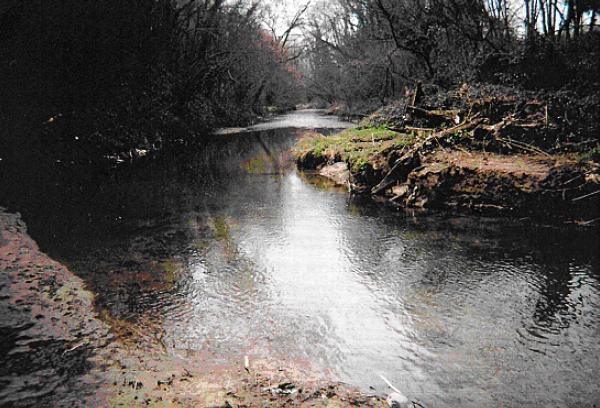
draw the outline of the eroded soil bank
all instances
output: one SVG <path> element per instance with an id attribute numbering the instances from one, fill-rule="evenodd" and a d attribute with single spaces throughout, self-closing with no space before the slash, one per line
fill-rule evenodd
<path id="1" fill-rule="evenodd" d="M 546 219 L 557 218 L 582 225 L 598 225 L 600 197 L 600 166 L 597 161 L 596 149 L 578 150 L 557 136 L 563 129 L 548 116 L 548 107 L 537 101 L 521 102 L 509 97 L 494 97 L 471 100 L 468 96 L 458 95 L 457 100 L 468 100 L 459 108 L 433 108 L 408 105 L 383 108 L 357 126 L 329 138 L 309 131 L 294 149 L 299 168 L 318 171 L 322 175 L 348 187 L 351 192 L 366 195 L 402 208 L 423 209 L 441 208 L 501 212 Z M 549 140 L 555 140 L 555 145 L 550 148 Z"/>
<path id="2" fill-rule="evenodd" d="M 107 325 L 97 319 L 93 311 L 93 296 L 83 288 L 83 282 L 64 267 L 40 252 L 36 244 L 26 233 L 26 228 L 19 216 L 6 213 L 0 209 L 0 299 L 2 347 L 0 381 L 2 385 L 0 400 L 2 406 L 50 405 L 65 399 L 77 400 L 86 397 L 88 390 L 84 378 L 94 366 L 94 356 L 97 350 L 105 350 L 109 338 Z"/>
<path id="3" fill-rule="evenodd" d="M 19 216 L 0 209 L 0 310 L 3 316 L 0 330 L 2 349 L 0 405 L 5 406 L 197 406 L 207 407 L 212 406 L 384 406 L 384 400 L 375 396 L 367 396 L 338 384 L 324 381 L 305 371 L 281 366 L 275 361 L 257 360 L 231 361 L 218 365 L 207 363 L 203 353 L 188 351 L 183 355 L 171 352 L 158 340 L 154 342 L 137 338 L 133 324 L 99 316 L 94 307 L 94 296 L 84 288 L 84 282 L 65 267 L 42 253 L 27 233 L 25 225 Z"/>

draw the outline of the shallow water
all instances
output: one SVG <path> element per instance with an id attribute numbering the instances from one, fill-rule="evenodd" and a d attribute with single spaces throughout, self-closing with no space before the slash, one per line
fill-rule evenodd
<path id="1" fill-rule="evenodd" d="M 254 132 L 259 132 L 276 129 L 339 129 L 353 127 L 352 123 L 346 121 L 342 121 L 335 116 L 327 115 L 323 115 L 322 111 L 309 109 L 310 110 L 295 111 L 285 114 L 273 117 L 267 120 L 245 128 L 226 128 L 217 130 L 215 134 L 220 134 L 224 135 L 237 133 Z"/>
<path id="2" fill-rule="evenodd" d="M 242 134 L 216 136 L 203 151 L 167 154 L 101 175 L 60 168 L 18 180 L 5 168 L 0 204 L 21 212 L 31 234 L 45 251 L 71 268 L 97 293 L 98 307 L 113 317 L 135 323 L 150 337 L 159 338 L 171 353 L 199 350 L 215 363 L 250 354 L 251 359 L 264 357 L 305 368 L 375 393 L 388 392 L 381 374 L 411 398 L 434 407 L 527 406 L 590 406 L 600 399 L 594 378 L 600 369 L 600 274 L 597 232 L 531 225 L 523 221 L 445 215 L 413 216 L 354 199 L 320 179 L 297 172 L 287 151 L 302 132 L 297 128 L 342 128 L 348 125 L 311 111 L 294 113 Z"/>

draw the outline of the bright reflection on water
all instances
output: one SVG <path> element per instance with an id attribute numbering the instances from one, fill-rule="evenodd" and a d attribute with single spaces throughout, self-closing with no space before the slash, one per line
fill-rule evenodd
<path id="1" fill-rule="evenodd" d="M 249 132 L 257 132 L 278 129 L 337 129 L 348 128 L 354 126 L 352 123 L 343 121 L 334 116 L 321 115 L 319 111 L 315 110 L 303 110 L 289 113 L 275 117 L 247 128 L 239 128 L 221 129 L 216 132 L 218 134 L 225 134 Z"/>
<path id="2" fill-rule="evenodd" d="M 164 330 L 163 342 L 171 353 L 200 350 L 216 362 L 247 354 L 309 368 L 325 376 L 382 393 L 388 391 L 379 375 L 384 375 L 406 394 L 428 406 L 580 406 L 600 400 L 594 379 L 600 368 L 600 293 L 597 233 L 525 225 L 521 222 L 470 217 L 428 216 L 414 217 L 351 199 L 343 192 L 322 188 L 322 181 L 311 182 L 295 171 L 286 152 L 299 133 L 289 128 L 220 137 L 203 152 L 154 160 L 123 170 L 116 176 L 81 183 L 85 188 L 60 187 L 45 194 L 48 211 L 41 213 L 35 197 L 15 203 L 42 247 L 75 270 L 98 292 L 98 304 L 113 316 L 134 321 L 149 333 Z M 324 125 L 315 112 L 291 114 L 291 121 Z M 329 119 L 329 127 L 342 127 Z"/>

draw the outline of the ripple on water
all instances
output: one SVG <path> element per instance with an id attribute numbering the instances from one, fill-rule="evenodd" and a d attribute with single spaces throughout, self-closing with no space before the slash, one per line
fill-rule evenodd
<path id="1" fill-rule="evenodd" d="M 219 138 L 219 144 L 197 154 L 175 160 L 158 159 L 119 174 L 118 181 L 100 180 L 98 190 L 69 200 L 88 204 L 87 214 L 62 202 L 64 194 L 45 196 L 56 205 L 33 203 L 27 220 L 44 248 L 67 262 L 97 292 L 99 305 L 115 317 L 127 319 L 146 331 L 164 330 L 163 344 L 171 351 L 195 350 L 220 361 L 230 356 L 249 355 L 308 365 L 327 376 L 378 392 L 388 391 L 379 374 L 427 406 L 448 407 L 576 405 L 600 400 L 591 377 L 600 370 L 600 293 L 597 246 L 598 238 L 570 230 L 545 229 L 507 220 L 439 215 L 412 217 L 348 198 L 346 194 L 320 189 L 277 161 L 289 160 L 279 153 L 289 148 L 297 136 L 296 130 L 278 129 Z M 283 120 L 287 126 L 293 121 L 324 126 L 307 112 Z M 57 212 L 36 217 L 35 207 Z M 344 127 L 335 121 L 324 127 Z"/>

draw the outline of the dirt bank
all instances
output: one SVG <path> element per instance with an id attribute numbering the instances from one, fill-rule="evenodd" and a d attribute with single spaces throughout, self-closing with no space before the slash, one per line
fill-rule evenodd
<path id="1" fill-rule="evenodd" d="M 84 289 L 83 282 L 64 267 L 40 252 L 36 244 L 26 233 L 26 227 L 17 215 L 8 214 L 0 209 L 0 297 L 2 360 L 0 375 L 0 406 L 55 405 L 62 401 L 77 401 L 87 398 L 92 389 L 80 386 L 88 380 L 83 378 L 92 371 L 97 350 L 104 349 L 110 340 L 109 327 L 98 319 L 93 312 L 93 296 Z"/>
<path id="2" fill-rule="evenodd" d="M 323 176 L 348 187 L 351 192 L 370 196 L 379 201 L 384 201 L 396 207 L 418 209 L 454 209 L 501 212 L 541 218 L 558 218 L 583 225 L 598 225 L 600 202 L 600 167 L 591 154 L 564 151 L 549 153 L 536 145 L 509 136 L 507 126 L 512 127 L 517 122 L 492 124 L 484 117 L 477 115 L 473 118 L 460 120 L 460 112 L 452 112 L 460 123 L 453 126 L 447 122 L 437 128 L 406 126 L 395 128 L 384 124 L 374 127 L 369 123 L 330 137 L 308 132 L 296 146 L 294 152 L 298 166 L 306 170 L 315 170 Z M 422 122 L 430 114 L 436 121 L 451 115 L 447 112 L 418 110 Z M 528 122 L 527 129 L 532 130 L 534 125 Z"/>
<path id="3" fill-rule="evenodd" d="M 28 236 L 25 225 L 18 215 L 10 214 L 0 208 L 0 332 L 2 348 L 0 370 L 0 406 L 147 406 L 170 407 L 339 406 L 385 406 L 385 400 L 376 396 L 367 396 L 340 384 L 330 382 L 310 373 L 310 369 L 299 369 L 276 361 L 260 360 L 249 355 L 240 362 L 221 356 L 218 363 L 200 351 L 175 349 L 162 342 L 160 325 L 156 326 L 156 336 L 141 333 L 136 323 L 116 319 L 105 313 L 99 315 L 94 308 L 94 296 L 86 290 L 84 282 L 65 267 L 40 251 L 36 243 Z"/>

